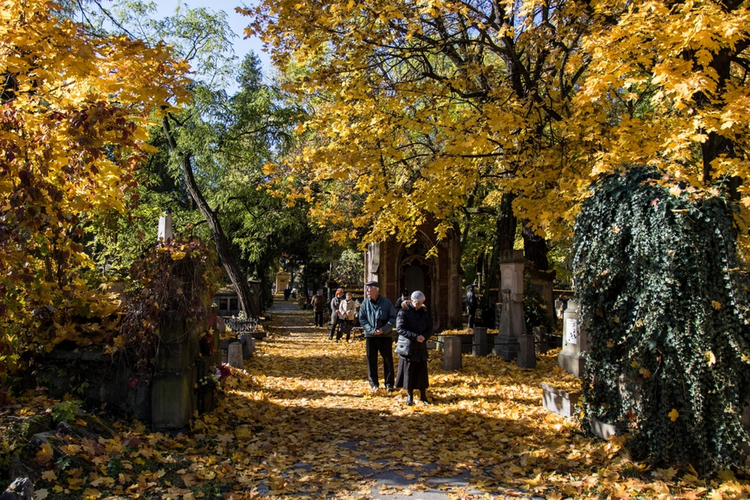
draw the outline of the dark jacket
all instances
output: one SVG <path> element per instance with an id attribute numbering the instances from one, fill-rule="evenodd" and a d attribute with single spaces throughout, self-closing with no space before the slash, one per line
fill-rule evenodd
<path id="1" fill-rule="evenodd" d="M 380 294 L 377 301 L 373 302 L 370 298 L 365 299 L 360 308 L 359 315 L 360 323 L 363 328 L 365 337 L 392 337 L 392 331 L 395 324 L 396 316 L 396 312 L 390 300 Z M 383 331 L 382 335 L 375 336 L 373 332 L 380 327 Z"/>
<path id="2" fill-rule="evenodd" d="M 478 304 L 478 299 L 474 292 L 470 290 L 466 295 L 466 300 L 468 311 L 472 314 L 477 310 Z"/>
<path id="3" fill-rule="evenodd" d="M 424 305 L 418 310 L 414 308 L 412 304 L 408 303 L 406 307 L 399 310 L 396 322 L 396 329 L 399 335 L 408 338 L 411 342 L 411 354 L 408 356 L 400 356 L 413 361 L 420 361 L 428 358 L 427 341 L 432 334 L 432 321 L 427 309 Z M 421 343 L 416 341 L 419 335 L 425 336 L 425 340 Z"/>
<path id="4" fill-rule="evenodd" d="M 324 296 L 315 294 L 311 300 L 311 305 L 316 312 L 320 312 L 325 310 L 326 300 Z"/>

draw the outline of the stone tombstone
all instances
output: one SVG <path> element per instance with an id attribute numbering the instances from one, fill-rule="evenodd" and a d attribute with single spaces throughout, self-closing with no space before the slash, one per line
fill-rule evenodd
<path id="1" fill-rule="evenodd" d="M 498 326 L 498 333 L 495 337 L 494 344 L 492 352 L 499 356 L 503 356 L 506 361 L 510 361 L 516 357 L 517 351 L 516 347 L 519 336 L 513 332 L 513 319 L 514 309 L 511 305 L 511 290 L 505 288 L 503 291 L 502 313 L 500 317 L 500 323 Z"/>
<path id="2" fill-rule="evenodd" d="M 532 369 L 536 368 L 536 358 L 534 336 L 532 335 L 522 335 L 518 337 L 519 348 L 517 358 L 517 363 L 520 368 Z"/>
<path id="3" fill-rule="evenodd" d="M 541 354 L 545 354 L 550 348 L 547 339 L 547 332 L 545 327 L 541 326 L 537 326 L 532 328 L 532 333 L 535 342 L 539 344 L 540 348 L 539 349 Z"/>
<path id="4" fill-rule="evenodd" d="M 577 402 L 581 394 L 580 392 L 574 392 L 570 393 L 561 389 L 545 383 L 540 383 L 543 393 L 543 398 L 542 405 L 548 410 L 556 413 L 567 418 L 574 417 Z"/>
<path id="5" fill-rule="evenodd" d="M 255 350 L 255 338 L 249 333 L 240 335 L 240 342 L 242 345 L 243 359 L 248 359 L 252 357 Z"/>
<path id="6" fill-rule="evenodd" d="M 457 336 L 444 336 L 443 369 L 447 371 L 457 370 L 462 368 L 462 358 L 461 337 Z"/>
<path id="7" fill-rule="evenodd" d="M 472 356 L 487 356 L 490 351 L 488 341 L 487 332 L 487 328 L 483 327 L 475 327 L 473 330 L 473 335 Z"/>
<path id="8" fill-rule="evenodd" d="M 243 358 L 243 346 L 238 340 L 229 344 L 228 349 L 228 362 L 229 366 L 241 369 L 244 367 Z"/>
<path id="9" fill-rule="evenodd" d="M 580 378 L 583 372 L 584 366 L 584 361 L 582 354 L 588 347 L 588 338 L 586 334 L 585 324 L 582 322 L 580 306 L 578 300 L 568 300 L 568 306 L 563 315 L 563 349 L 558 355 L 558 365 L 575 376 Z"/>
<path id="10" fill-rule="evenodd" d="M 160 241 L 166 242 L 172 239 L 173 235 L 172 230 L 172 215 L 169 213 L 165 213 L 164 215 L 160 216 L 159 220 L 158 229 L 158 236 L 157 240 Z"/>
<path id="11" fill-rule="evenodd" d="M 162 315 L 159 330 L 159 343 L 157 348 L 155 372 L 153 377 L 151 391 L 151 419 L 153 428 L 181 428 L 187 425 L 196 407 L 195 395 L 193 390 L 197 377 L 195 360 L 199 352 L 199 329 L 185 321 L 177 312 L 167 312 Z"/>
<path id="12" fill-rule="evenodd" d="M 528 271 L 531 290 L 540 296 L 543 302 L 546 306 L 546 314 L 550 320 L 554 323 L 556 317 L 555 304 L 553 297 L 553 286 L 556 275 L 556 270 L 541 271 L 530 268 Z"/>
<path id="13" fill-rule="evenodd" d="M 509 289 L 510 295 L 509 311 L 511 311 L 511 320 L 508 324 L 510 328 L 508 332 L 499 331 L 499 333 L 515 336 L 525 335 L 526 331 L 523 309 L 524 271 L 525 261 L 523 251 L 517 250 L 508 252 L 503 252 L 500 257 L 499 263 L 501 274 L 501 284 L 500 288 L 503 293 L 503 301 L 505 307 L 506 299 L 505 291 Z M 503 306 L 503 313 L 507 309 Z M 501 326 L 503 324 L 501 316 Z"/>

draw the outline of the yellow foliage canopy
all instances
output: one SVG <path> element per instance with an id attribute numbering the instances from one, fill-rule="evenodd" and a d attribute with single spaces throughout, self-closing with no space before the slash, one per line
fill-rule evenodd
<path id="1" fill-rule="evenodd" d="M 0 270 L 0 366 L 14 364 L 20 351 L 42 346 L 49 348 L 64 339 L 80 340 L 83 332 L 70 321 L 75 314 L 81 318 L 104 317 L 112 312 L 116 304 L 90 280 L 91 261 L 84 251 L 84 227 L 97 223 L 110 210 L 125 210 L 134 181 L 133 173 L 145 155 L 149 116 L 170 99 L 181 97 L 185 64 L 173 61 L 166 46 L 148 47 L 142 42 L 120 37 L 105 38 L 88 35 L 80 26 L 56 17 L 57 4 L 43 0 L 0 0 L 0 106 Z"/>
<path id="2" fill-rule="evenodd" d="M 342 238 L 369 232 L 368 237 L 378 241 L 410 224 L 418 224 L 426 212 L 445 220 L 469 204 L 495 206 L 502 192 L 517 194 L 513 208 L 551 238 L 568 232 L 578 204 L 598 175 L 635 163 L 654 164 L 701 187 L 734 176 L 748 178 L 748 126 L 750 122 L 747 51 L 750 40 L 750 15 L 745 2 L 667 2 L 660 0 L 631 3 L 609 0 L 594 3 L 566 0 L 553 4 L 531 0 L 512 2 L 367 0 L 354 2 L 294 0 L 265 0 L 254 12 L 249 32 L 262 35 L 275 52 L 276 63 L 283 68 L 296 65 L 290 88 L 306 99 L 314 114 L 300 133 L 307 132 L 305 149 L 275 170 L 296 196 L 317 200 L 318 213 L 325 221 L 347 228 L 339 234 Z"/>

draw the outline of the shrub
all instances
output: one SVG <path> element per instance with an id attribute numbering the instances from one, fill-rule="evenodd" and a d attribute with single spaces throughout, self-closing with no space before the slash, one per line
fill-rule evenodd
<path id="1" fill-rule="evenodd" d="M 602 179 L 584 205 L 575 225 L 574 278 L 591 342 L 583 378 L 585 425 L 592 417 L 614 424 L 621 433 L 630 432 L 629 447 L 636 458 L 649 457 L 655 463 L 686 463 L 709 470 L 741 462 L 741 445 L 749 436 L 741 424 L 741 415 L 750 394 L 750 347 L 747 276 L 741 271 L 736 249 L 736 233 L 731 205 L 722 196 L 682 184 L 650 168 L 638 167 Z"/>

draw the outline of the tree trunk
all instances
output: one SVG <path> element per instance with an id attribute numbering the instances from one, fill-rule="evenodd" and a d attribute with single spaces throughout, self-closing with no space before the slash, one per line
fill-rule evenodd
<path id="1" fill-rule="evenodd" d="M 180 161 L 183 171 L 185 183 L 190 195 L 207 222 L 216 245 L 217 253 L 229 277 L 237 292 L 241 308 L 248 318 L 258 316 L 260 312 L 254 310 L 251 298 L 251 292 L 246 278 L 232 256 L 229 243 L 224 233 L 217 216 L 211 209 L 199 189 L 195 180 L 191 163 L 191 158 L 189 154 L 181 154 Z M 178 150 L 167 116 L 163 120 L 163 126 L 170 150 L 173 154 Z"/>
<path id="2" fill-rule="evenodd" d="M 550 268 L 548 258 L 548 249 L 545 238 L 535 233 L 528 225 L 528 220 L 523 220 L 522 234 L 524 243 L 525 259 L 530 262 L 533 268 L 539 271 L 548 271 Z"/>
<path id="3" fill-rule="evenodd" d="M 501 252 L 513 250 L 517 221 L 513 212 L 512 203 L 516 194 L 505 192 L 502 197 L 500 206 L 498 208 L 496 216 L 496 225 L 494 239 L 493 250 L 488 268 L 488 272 L 484 280 L 484 291 L 480 303 L 480 307 L 483 311 L 483 320 L 486 321 L 485 315 L 491 311 L 494 315 L 494 304 L 499 297 L 492 297 L 491 288 L 499 286 L 499 256 Z"/>

